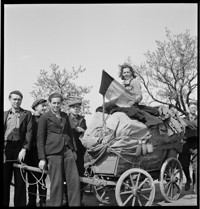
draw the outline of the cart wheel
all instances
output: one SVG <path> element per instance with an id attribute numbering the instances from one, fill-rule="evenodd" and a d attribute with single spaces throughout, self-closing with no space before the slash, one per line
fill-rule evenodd
<path id="1" fill-rule="evenodd" d="M 149 173 L 146 172 L 146 171 L 139 168 L 132 168 L 123 173 L 119 179 L 118 179 L 115 191 L 115 194 L 116 200 L 119 206 L 151 206 L 153 202 L 155 195 L 155 186 L 152 178 Z"/>
<path id="2" fill-rule="evenodd" d="M 183 178 L 183 174 L 182 167 L 180 163 L 176 158 L 172 157 L 170 158 L 168 158 L 163 164 L 161 168 L 160 177 L 160 189 L 161 193 L 165 200 L 169 202 L 173 202 L 177 200 L 180 196 L 182 191 Z"/>
<path id="3" fill-rule="evenodd" d="M 110 186 L 106 186 L 100 185 L 101 186 L 92 185 L 93 192 L 96 197 L 101 203 L 106 204 L 112 204 L 110 203 L 114 201 L 111 201 L 116 198 L 112 198 L 111 194 L 113 190 L 114 192 L 114 187 Z"/>

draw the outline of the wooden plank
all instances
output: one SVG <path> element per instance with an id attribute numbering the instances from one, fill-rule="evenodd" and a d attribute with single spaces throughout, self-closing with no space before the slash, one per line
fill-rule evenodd
<path id="1" fill-rule="evenodd" d="M 116 185 L 116 182 L 112 181 L 107 181 L 103 179 L 99 179 L 92 177 L 93 178 L 87 177 L 80 177 L 80 181 L 85 183 L 97 186 L 102 186 L 100 185 L 105 186 Z"/>
<path id="2" fill-rule="evenodd" d="M 43 173 L 48 174 L 48 171 L 46 170 L 41 170 L 40 168 L 31 166 L 25 165 L 14 163 L 13 166 L 21 169 L 28 170 L 36 172 L 42 173 L 45 172 Z"/>
<path id="3" fill-rule="evenodd" d="M 117 155 L 112 153 L 108 153 L 107 155 L 103 156 L 101 160 L 96 162 L 92 167 L 92 168 L 94 172 L 94 173 L 101 174 L 106 174 L 115 175 L 117 163 L 118 161 L 118 157 Z"/>

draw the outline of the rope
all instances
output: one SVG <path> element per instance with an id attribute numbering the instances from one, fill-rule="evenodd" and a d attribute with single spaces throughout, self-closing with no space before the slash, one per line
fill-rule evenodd
<path id="1" fill-rule="evenodd" d="M 46 197 L 51 197 L 49 195 L 45 195 L 33 193 L 28 191 L 26 191 L 27 193 L 37 196 L 41 197 L 42 196 L 48 198 Z"/>
<path id="2" fill-rule="evenodd" d="M 43 181 L 42 183 L 40 182 L 44 180 L 43 179 L 44 171 L 43 169 L 42 174 L 39 180 L 37 178 L 33 173 L 32 171 L 29 171 L 33 176 L 36 180 L 36 182 L 35 183 L 31 183 L 25 180 L 25 179 L 22 173 L 24 169 L 27 165 L 24 163 L 20 162 L 21 164 L 22 166 L 20 169 L 20 171 L 22 178 L 24 182 L 30 184 L 28 185 L 33 185 L 38 184 L 38 183 L 42 185 L 42 189 L 45 189 L 45 185 Z M 19 162 L 18 160 L 7 160 L 4 162 Z"/>
<path id="3" fill-rule="evenodd" d="M 120 158 L 129 163 L 134 164 L 134 163 L 124 158 L 119 154 L 121 153 L 116 152 L 113 148 L 109 147 L 109 148 L 111 151 L 112 152 L 119 156 Z M 131 154 L 130 153 L 126 155 L 131 155 L 135 156 L 137 155 L 133 153 Z"/>
<path id="4" fill-rule="evenodd" d="M 37 178 L 33 173 L 32 171 L 29 171 L 33 176 L 36 180 L 36 182 L 32 183 L 29 182 L 25 180 L 24 176 L 22 172 L 24 172 L 24 168 L 27 166 L 24 162 L 23 164 L 20 160 L 20 162 L 22 166 L 20 169 L 20 173 L 24 182 L 29 184 L 30 185 L 41 184 L 42 186 L 40 187 L 44 190 L 47 189 L 46 185 L 45 185 L 43 177 L 44 173 L 44 169 L 42 172 L 40 179 L 37 179 Z M 36 196 L 43 196 L 47 197 L 50 195 L 44 195 L 32 193 L 28 191 L 26 191 L 27 193 L 32 194 Z M 10 162 L 19 162 L 19 160 L 7 160 L 3 163 Z"/>
<path id="5" fill-rule="evenodd" d="M 47 188 L 43 180 L 44 171 L 43 169 L 42 174 L 39 180 L 37 178 L 33 173 L 32 171 L 29 171 L 33 176 L 36 180 L 36 181 L 35 183 L 31 183 L 25 180 L 23 175 L 22 173 L 24 169 L 27 165 L 26 164 L 21 162 L 22 167 L 20 168 L 20 172 L 23 180 L 25 181 L 23 182 L 30 184 L 28 185 L 32 185 L 41 184 L 43 186 L 41 187 L 43 190 L 47 189 Z M 36 194 L 38 193 L 32 193 L 28 191 L 26 191 L 27 193 L 32 194 L 36 196 L 40 196 L 40 197 L 42 196 L 47 197 L 50 195 L 45 194 L 47 195 Z"/>
<path id="6" fill-rule="evenodd" d="M 43 189 L 44 187 L 45 189 L 45 186 L 43 182 L 41 183 L 42 178 L 43 179 L 44 171 L 43 169 L 42 174 L 39 180 L 37 178 L 33 173 L 31 170 L 30 172 L 36 180 L 36 182 L 34 183 L 30 183 L 27 181 L 25 179 L 22 173 L 24 169 L 27 165 L 26 164 L 21 162 L 22 168 L 21 166 L 20 171 L 23 181 L 24 179 L 24 182 L 29 184 L 30 185 L 41 184 Z"/>

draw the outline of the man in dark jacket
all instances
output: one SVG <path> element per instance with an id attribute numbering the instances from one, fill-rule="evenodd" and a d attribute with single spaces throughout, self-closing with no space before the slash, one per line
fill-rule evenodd
<path id="1" fill-rule="evenodd" d="M 80 206 L 80 185 L 78 172 L 76 164 L 76 145 L 73 136 L 72 130 L 70 126 L 68 115 L 64 112 L 61 111 L 61 109 L 63 98 L 61 94 L 57 93 L 52 93 L 49 97 L 50 110 L 46 113 L 41 116 L 38 125 L 37 140 L 38 156 L 40 160 L 39 163 L 39 169 L 45 169 L 48 161 L 48 168 L 50 180 L 50 201 L 49 206 L 62 206 L 63 200 L 64 188 L 63 184 L 65 178 L 67 184 L 68 194 L 69 206 Z"/>
<path id="2" fill-rule="evenodd" d="M 183 145 L 183 149 L 181 153 L 179 154 L 179 158 L 178 158 L 182 166 L 186 179 L 185 189 L 187 192 L 190 188 L 190 185 L 192 181 L 190 175 L 190 170 L 189 170 L 191 158 L 191 153 L 190 149 L 195 149 L 196 146 L 197 148 L 197 142 L 198 138 L 195 133 L 196 132 L 198 132 L 195 130 L 188 130 L 192 134 L 189 134 L 185 140 L 185 142 Z M 191 124 L 191 128 L 193 125 L 194 127 L 197 126 L 197 116 L 196 111 L 197 113 L 197 107 L 196 103 L 189 103 L 188 108 L 189 110 L 188 115 L 184 118 L 188 125 Z M 195 183 L 194 180 L 195 182 L 194 173 L 193 175 L 193 184 Z M 186 128 L 186 132 L 187 134 L 187 129 Z"/>
<path id="3" fill-rule="evenodd" d="M 46 198 L 47 192 L 46 185 L 45 181 L 47 174 L 42 173 L 42 174 L 38 172 L 28 171 L 27 174 L 29 186 L 28 187 L 28 202 L 27 206 L 30 207 L 36 207 L 37 191 L 38 187 L 40 203 L 40 207 L 45 207 L 46 205 Z M 33 118 L 32 137 L 32 142 L 30 150 L 28 153 L 27 158 L 27 163 L 29 166 L 38 167 L 39 159 L 38 161 L 37 142 L 37 135 L 38 123 L 41 115 L 45 113 L 46 109 L 46 104 L 47 100 L 43 99 L 38 99 L 34 101 L 32 105 L 32 109 L 34 110 Z M 36 181 L 39 180 L 40 178 L 40 182 L 37 183 Z"/>
<path id="4" fill-rule="evenodd" d="M 25 110 L 20 107 L 22 102 L 23 96 L 20 91 L 12 91 L 9 95 L 9 100 L 11 104 L 11 109 L 4 112 L 4 180 L 4 194 L 3 192 L 4 198 L 4 206 L 8 207 L 10 200 L 10 187 L 12 176 L 14 171 L 14 183 L 15 187 L 14 192 L 15 190 L 14 197 L 14 207 L 21 207 L 26 206 L 26 184 L 23 178 L 25 178 L 25 173 L 21 173 L 19 168 L 14 168 L 12 163 L 20 162 L 24 162 L 26 154 L 26 150 L 30 149 L 32 137 L 32 116 L 31 111 Z"/>

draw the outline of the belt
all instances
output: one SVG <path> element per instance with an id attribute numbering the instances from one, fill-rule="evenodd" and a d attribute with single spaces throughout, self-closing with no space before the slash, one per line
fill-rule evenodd
<path id="1" fill-rule="evenodd" d="M 20 138 L 19 140 L 7 140 L 4 142 L 21 142 Z"/>

